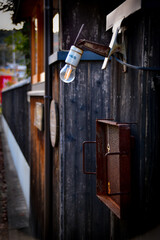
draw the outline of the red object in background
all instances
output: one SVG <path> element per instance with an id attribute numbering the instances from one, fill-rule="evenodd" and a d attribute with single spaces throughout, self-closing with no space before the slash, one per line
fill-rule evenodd
<path id="1" fill-rule="evenodd" d="M 9 75 L 0 75 L 0 104 L 2 104 L 2 92 L 3 88 L 7 87 L 8 86 L 13 84 L 13 77 Z"/>

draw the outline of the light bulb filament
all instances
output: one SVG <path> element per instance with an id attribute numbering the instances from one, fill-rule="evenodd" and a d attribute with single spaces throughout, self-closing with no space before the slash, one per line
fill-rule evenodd
<path id="1" fill-rule="evenodd" d="M 67 68 L 64 78 L 66 79 L 64 80 L 68 80 L 71 74 L 72 70 L 72 68 Z"/>

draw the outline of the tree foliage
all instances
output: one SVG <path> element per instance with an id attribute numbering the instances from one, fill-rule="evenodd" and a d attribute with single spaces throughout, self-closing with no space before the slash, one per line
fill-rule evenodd
<path id="1" fill-rule="evenodd" d="M 27 67 L 27 75 L 29 76 L 31 72 L 30 67 L 31 60 L 30 59 L 30 27 L 29 22 L 25 22 L 22 30 L 15 30 L 5 38 L 5 42 L 8 46 L 9 48 L 14 42 L 15 47 L 14 51 L 20 56 L 21 55 L 25 56 L 25 63 Z M 4 12 L 11 11 L 15 12 L 14 11 L 15 9 L 15 5 L 17 4 L 17 1 L 15 0 L 0 0 L 0 10 Z"/>
<path id="2" fill-rule="evenodd" d="M 31 65 L 30 52 L 30 39 L 29 34 L 30 36 L 29 27 L 29 23 L 25 22 L 24 25 L 23 29 L 19 30 L 15 30 L 11 32 L 13 33 L 11 34 L 5 38 L 5 42 L 7 45 L 9 47 L 14 44 L 14 48 L 13 51 L 15 51 L 17 56 L 22 56 L 22 54 L 25 58 L 25 64 L 27 67 L 27 75 L 30 76 L 31 70 L 30 63 Z"/>
<path id="3" fill-rule="evenodd" d="M 14 11 L 14 4 L 13 0 L 9 0 L 3 1 L 5 0 L 0 0 L 0 10 L 1 10 L 5 12 L 10 11 Z"/>
<path id="4" fill-rule="evenodd" d="M 14 31 L 13 32 L 13 33 L 7 37 L 6 36 L 5 42 L 7 45 L 8 46 L 12 45 L 13 43 L 15 46 L 14 52 L 15 50 L 15 52 L 19 51 L 23 53 L 24 53 L 25 56 L 28 52 L 28 37 L 23 34 L 21 30 L 16 30 Z"/>

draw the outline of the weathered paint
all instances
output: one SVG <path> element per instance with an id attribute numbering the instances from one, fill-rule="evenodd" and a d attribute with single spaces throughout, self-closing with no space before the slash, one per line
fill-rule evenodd
<path id="1" fill-rule="evenodd" d="M 159 91 L 154 86 L 153 77 L 160 73 L 156 72 L 151 72 L 139 71 L 131 69 L 127 69 L 127 73 L 122 73 L 122 67 L 116 62 L 112 60 L 111 90 L 110 117 L 120 122 L 126 122 L 137 123 L 135 124 L 131 124 L 131 130 L 135 138 L 135 148 L 131 163 L 131 177 L 132 191 L 131 200 L 132 200 L 130 216 L 126 222 L 119 221 L 113 215 L 111 221 L 112 227 L 111 231 L 112 239 L 127 239 L 140 233 L 149 231 L 151 226 L 154 226 L 159 223 L 158 219 L 154 217 L 156 212 L 158 216 L 160 210 L 158 202 L 159 194 L 157 191 L 158 176 L 158 172 L 160 169 L 157 152 L 158 152 L 159 136 L 158 130 L 159 112 L 159 106 L 156 97 Z M 126 22 L 127 26 L 126 37 L 128 57 L 127 61 L 130 63 L 141 66 L 159 66 L 159 44 L 160 32 L 158 26 L 158 14 L 155 18 L 153 13 L 147 11 L 146 15 L 139 13 L 132 17 Z"/>
<path id="2" fill-rule="evenodd" d="M 83 174 L 82 163 L 82 144 L 84 140 L 95 140 L 96 135 L 95 126 L 96 118 L 107 118 L 108 110 L 108 81 L 104 81 L 104 76 L 108 75 L 109 69 L 105 75 L 101 70 L 102 61 L 98 63 L 87 62 L 81 62 L 77 71 L 76 79 L 73 83 L 69 84 L 60 83 L 60 141 L 61 145 L 60 150 L 61 166 L 61 213 L 61 232 L 62 238 L 79 238 L 90 239 L 100 237 L 102 239 L 109 236 L 109 210 L 100 202 L 96 196 L 96 176 L 87 176 Z M 96 157 L 91 151 L 88 159 L 91 167 L 95 165 Z"/>
<path id="3" fill-rule="evenodd" d="M 158 163 L 158 149 L 159 139 L 157 131 L 158 130 L 159 108 L 156 102 L 159 87 L 155 90 L 153 79 L 158 73 L 139 71 L 131 69 L 127 69 L 127 73 L 123 73 L 121 65 L 112 59 L 112 61 L 104 72 L 101 71 L 101 62 L 85 62 L 81 61 L 77 69 L 75 81 L 68 85 L 60 82 L 60 89 L 58 86 L 59 96 L 60 126 L 59 165 L 60 182 L 59 183 L 60 201 L 57 206 L 59 210 L 60 236 L 61 239 L 126 239 L 131 238 L 143 232 L 149 231 L 149 226 L 155 226 L 154 224 L 158 223 L 157 218 L 153 220 L 153 214 L 157 209 L 157 216 L 159 212 L 158 201 L 159 197 L 157 184 L 159 164 Z M 136 123 L 131 125 L 131 132 L 135 137 L 135 149 L 132 155 L 131 164 L 131 185 L 132 189 L 131 200 L 131 208 L 128 220 L 120 220 L 113 214 L 97 199 L 95 190 L 96 186 L 94 174 L 93 176 L 82 175 L 82 142 L 85 140 L 95 140 L 95 123 L 97 118 L 109 118 L 119 122 Z M 146 66 L 159 66 L 159 40 L 160 35 L 157 18 L 147 12 L 146 15 L 140 12 L 126 20 L 127 30 L 125 33 L 125 37 L 127 45 L 127 61 L 132 64 Z M 91 166 L 95 160 L 95 156 L 92 149 L 88 156 Z M 157 118 L 153 120 L 153 115 Z"/>

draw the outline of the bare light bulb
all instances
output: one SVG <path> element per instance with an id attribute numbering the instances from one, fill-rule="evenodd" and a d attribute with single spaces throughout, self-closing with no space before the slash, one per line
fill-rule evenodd
<path id="1" fill-rule="evenodd" d="M 68 83 L 72 82 L 75 78 L 75 74 L 76 68 L 80 60 L 83 53 L 83 51 L 82 50 L 78 48 L 73 45 L 70 50 L 67 56 L 65 61 L 66 63 L 66 65 L 61 69 L 60 74 L 60 78 L 63 82 Z"/>
<path id="2" fill-rule="evenodd" d="M 63 82 L 68 83 L 72 82 L 75 78 L 75 74 L 76 68 L 71 65 L 67 64 L 61 69 L 60 74 L 60 78 Z"/>

